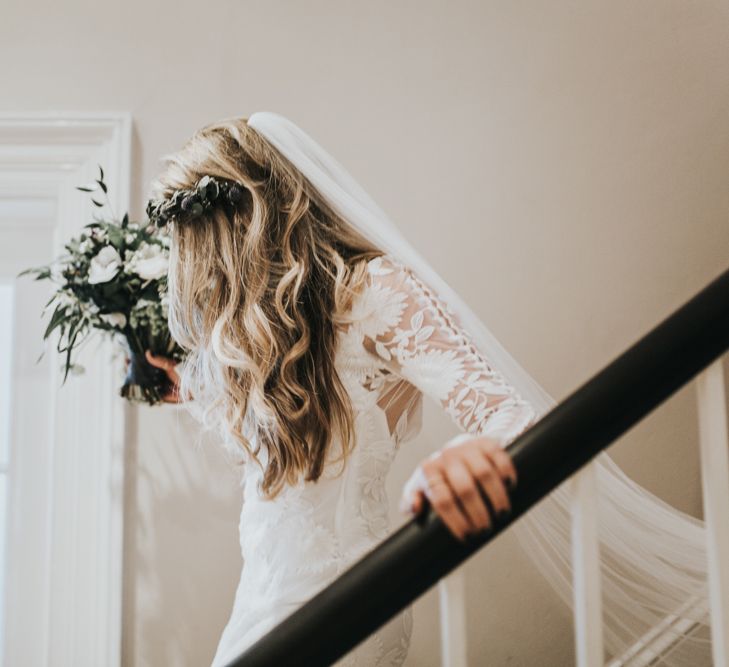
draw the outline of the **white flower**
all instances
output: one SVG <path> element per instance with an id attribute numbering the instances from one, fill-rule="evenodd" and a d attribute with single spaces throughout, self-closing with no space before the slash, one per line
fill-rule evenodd
<path id="1" fill-rule="evenodd" d="M 94 239 L 100 242 L 103 242 L 107 240 L 107 234 L 105 230 L 100 228 L 95 227 L 91 229 L 90 236 Z"/>
<path id="2" fill-rule="evenodd" d="M 90 265 L 88 281 L 89 284 L 95 284 L 107 282 L 113 279 L 119 271 L 121 267 L 121 258 L 116 250 L 111 246 L 104 246 L 91 261 Z"/>
<path id="3" fill-rule="evenodd" d="M 125 241 L 127 244 L 131 244 L 134 242 L 135 238 L 136 237 L 132 234 L 127 234 L 125 237 Z"/>
<path id="4" fill-rule="evenodd" d="M 441 350 L 433 349 L 414 354 L 401 359 L 402 376 L 414 383 L 418 383 L 419 388 L 427 395 L 431 395 L 445 401 L 465 374 L 462 360 L 454 349 Z"/>
<path id="5" fill-rule="evenodd" d="M 92 241 L 90 239 L 86 239 L 80 243 L 79 246 L 79 251 L 83 254 L 87 253 L 92 247 L 93 245 Z"/>
<path id="6" fill-rule="evenodd" d="M 144 280 L 158 279 L 166 275 L 168 268 L 168 257 L 166 256 L 162 247 L 156 244 L 151 244 L 143 243 L 140 247 L 133 255 L 129 263 L 129 270 L 137 274 Z"/>
<path id="7" fill-rule="evenodd" d="M 107 314 L 100 314 L 99 317 L 102 321 L 111 326 L 117 327 L 123 329 L 126 325 L 127 321 L 126 317 L 123 313 L 119 312 L 115 312 Z"/>
<path id="8" fill-rule="evenodd" d="M 351 317 L 364 335 L 374 339 L 379 336 L 389 331 L 399 324 L 401 317 L 407 306 L 406 300 L 407 296 L 404 292 L 392 290 L 388 287 L 375 284 L 368 288 L 363 290 L 353 302 L 351 308 Z"/>
<path id="9" fill-rule="evenodd" d="M 393 265 L 393 263 L 390 259 L 386 259 L 382 256 L 378 256 L 369 261 L 367 266 L 369 274 L 376 275 L 390 275 L 394 270 L 387 265 Z"/>

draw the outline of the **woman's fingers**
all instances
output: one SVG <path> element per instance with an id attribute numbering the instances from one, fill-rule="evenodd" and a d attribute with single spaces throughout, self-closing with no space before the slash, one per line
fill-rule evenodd
<path id="1" fill-rule="evenodd" d="M 416 514 L 422 510 L 426 497 L 449 529 L 457 538 L 463 540 L 467 534 L 490 528 L 493 522 L 492 512 L 498 516 L 510 512 L 511 506 L 507 485 L 516 485 L 516 470 L 510 456 L 495 440 L 477 436 L 469 440 L 455 444 L 441 450 L 422 462 L 406 485 L 403 500 L 404 505 Z"/>
<path id="2" fill-rule="evenodd" d="M 482 443 L 481 450 L 493 463 L 496 467 L 499 473 L 500 478 L 504 480 L 509 480 L 512 489 L 516 486 L 517 480 L 517 472 L 512 459 L 500 445 L 493 440 L 483 439 L 478 442 Z"/>
<path id="3" fill-rule="evenodd" d="M 434 472 L 435 474 L 426 473 L 427 485 L 425 493 L 433 508 L 453 534 L 460 540 L 464 540 L 470 529 L 469 523 L 457 503 L 455 495 L 446 478 Z"/>
<path id="4" fill-rule="evenodd" d="M 154 355 L 150 350 L 146 350 L 145 354 L 148 362 L 153 366 L 164 370 L 168 375 L 172 372 L 174 372 L 174 368 L 176 364 L 174 360 L 161 356 Z"/>
<path id="5" fill-rule="evenodd" d="M 510 501 L 506 487 L 499 471 L 492 460 L 479 451 L 472 450 L 464 451 L 464 461 L 485 494 L 494 512 L 499 515 L 510 510 Z"/>
<path id="6" fill-rule="evenodd" d="M 455 495 L 457 504 L 461 506 L 469 525 L 469 532 L 475 532 L 490 527 L 491 521 L 488 508 L 481 495 L 479 488 L 479 479 L 473 472 L 467 462 L 468 452 L 464 451 L 450 460 L 443 461 L 444 473 L 448 480 L 449 484 Z M 488 471 L 489 466 L 484 464 L 483 468 Z"/>
<path id="7" fill-rule="evenodd" d="M 174 360 L 163 356 L 153 355 L 148 349 L 145 353 L 148 362 L 153 366 L 162 369 L 170 380 L 175 384 L 177 384 L 179 380 L 179 376 L 175 369 L 177 364 Z"/>
<path id="8" fill-rule="evenodd" d="M 175 370 L 177 363 L 172 359 L 162 356 L 152 354 L 148 349 L 145 354 L 147 360 L 151 365 L 164 371 L 171 383 L 171 389 L 166 394 L 162 396 L 162 401 L 170 403 L 177 403 L 181 402 L 179 392 L 179 375 Z"/>
<path id="9" fill-rule="evenodd" d="M 179 390 L 178 385 L 174 385 L 172 389 L 168 392 L 162 396 L 162 401 L 170 403 L 180 403 Z"/>
<path id="10" fill-rule="evenodd" d="M 488 459 L 479 452 L 472 450 L 463 451 L 463 462 L 473 481 L 476 492 L 485 509 L 487 520 L 480 520 L 473 526 L 476 531 L 490 528 L 492 523 L 492 513 L 498 515 L 509 510 L 509 500 L 506 490 L 498 477 L 498 473 Z"/>

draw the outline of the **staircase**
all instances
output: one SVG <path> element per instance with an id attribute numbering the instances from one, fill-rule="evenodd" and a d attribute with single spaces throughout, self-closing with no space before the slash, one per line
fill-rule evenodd
<path id="1" fill-rule="evenodd" d="M 520 483 L 512 494 L 512 514 L 490 530 L 461 544 L 451 534 L 431 508 L 406 524 L 248 649 L 227 667 L 261 667 L 275 665 L 329 666 L 520 518 L 545 496 L 568 479 L 573 486 L 572 553 L 576 658 L 578 667 L 598 667 L 604 664 L 596 505 L 595 467 L 591 460 L 675 392 L 693 379 L 697 390 L 702 481 L 709 573 L 709 609 L 698 609 L 698 614 L 710 615 L 713 663 L 717 667 L 729 667 L 729 441 L 727 436 L 726 396 L 721 358 L 729 348 L 729 270 L 716 279 L 547 414 L 507 448 L 515 463 Z M 691 600 L 647 633 L 623 655 L 609 662 L 610 667 L 654 665 L 671 646 L 677 636 L 691 630 L 691 619 L 697 619 L 697 608 L 705 601 Z M 465 664 L 462 582 L 456 574 L 449 577 L 440 597 L 448 613 L 444 614 L 444 665 L 461 667 Z"/>

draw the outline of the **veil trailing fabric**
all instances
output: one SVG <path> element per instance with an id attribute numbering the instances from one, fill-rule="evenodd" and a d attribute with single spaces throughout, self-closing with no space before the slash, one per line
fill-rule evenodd
<path id="1" fill-rule="evenodd" d="M 711 664 L 709 635 L 706 546 L 703 522 L 670 506 L 627 477 L 605 452 L 594 458 L 598 482 L 598 530 L 600 549 L 605 647 L 616 665 L 662 664 L 679 666 Z M 479 317 L 416 250 L 347 170 L 296 124 L 277 113 L 261 111 L 250 116 L 247 123 L 301 172 L 333 209 L 375 245 L 415 271 L 453 311 L 481 351 L 542 417 L 557 403 L 506 350 Z M 516 523 L 513 529 L 528 556 L 567 605 L 572 606 L 570 485 L 565 482 Z"/>

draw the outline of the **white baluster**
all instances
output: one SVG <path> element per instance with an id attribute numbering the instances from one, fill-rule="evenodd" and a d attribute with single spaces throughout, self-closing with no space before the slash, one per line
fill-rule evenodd
<path id="1" fill-rule="evenodd" d="M 462 566 L 444 578 L 439 583 L 440 618 L 441 624 L 441 666 L 446 667 L 467 667 L 466 599 L 465 592 L 465 574 Z"/>
<path id="2" fill-rule="evenodd" d="M 697 389 L 700 449 L 701 453 L 702 488 L 707 542 L 709 599 L 711 616 L 713 664 L 717 667 L 729 667 L 729 654 L 727 642 L 729 638 L 729 443 L 727 433 L 727 415 L 724 377 L 721 357 L 697 377 Z"/>
<path id="3" fill-rule="evenodd" d="M 602 624 L 601 589 L 597 527 L 597 482 L 594 464 L 589 464 L 574 476 L 571 482 L 573 494 L 572 507 L 572 551 L 574 598 L 574 616 L 576 659 L 577 667 L 598 667 L 604 664 Z"/>

